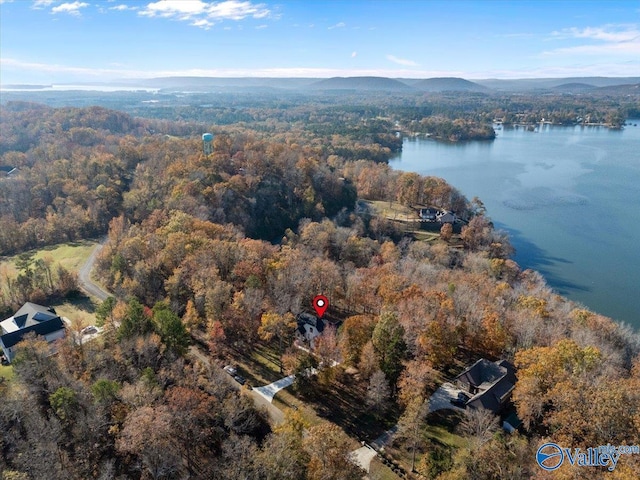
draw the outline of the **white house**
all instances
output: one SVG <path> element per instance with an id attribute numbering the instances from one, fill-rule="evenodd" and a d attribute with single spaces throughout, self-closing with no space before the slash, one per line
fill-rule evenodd
<path id="1" fill-rule="evenodd" d="M 0 322 L 0 347 L 4 353 L 6 360 L 11 362 L 15 355 L 15 345 L 19 343 L 27 333 L 33 332 L 37 335 L 44 337 L 45 340 L 50 343 L 65 337 L 65 325 L 61 318 L 53 308 L 46 307 L 29 302 L 26 302 L 12 317 Z"/>

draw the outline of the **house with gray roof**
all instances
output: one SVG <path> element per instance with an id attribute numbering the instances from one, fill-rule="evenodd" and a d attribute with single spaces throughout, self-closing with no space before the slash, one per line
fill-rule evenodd
<path id="1" fill-rule="evenodd" d="M 29 333 L 34 332 L 36 335 L 44 337 L 47 342 L 51 343 L 65 336 L 65 326 L 61 317 L 57 314 L 53 308 L 42 306 L 31 302 L 27 302 L 11 317 L 6 319 L 0 323 L 0 346 L 7 361 L 11 362 L 15 355 L 15 346 Z"/>
<path id="2" fill-rule="evenodd" d="M 480 359 L 455 378 L 455 382 L 468 396 L 465 406 L 472 408 L 483 408 L 498 414 L 509 400 L 516 384 L 515 367 L 505 359 L 493 362 L 486 359 Z"/>
<path id="3" fill-rule="evenodd" d="M 315 338 L 322 334 L 325 328 L 325 322 L 321 319 L 309 313 L 304 312 L 297 315 L 297 320 L 296 339 L 301 343 L 309 344 L 311 348 L 313 348 Z"/>

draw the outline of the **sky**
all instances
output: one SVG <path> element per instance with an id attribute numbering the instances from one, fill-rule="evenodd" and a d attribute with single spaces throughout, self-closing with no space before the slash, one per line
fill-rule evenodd
<path id="1" fill-rule="evenodd" d="M 106 82 L 124 79 L 170 76 L 279 77 L 382 76 L 396 78 L 424 78 L 454 76 L 468 79 L 591 76 L 640 76 L 640 1 L 518 0 L 412 0 L 255 1 L 165 0 L 151 1 L 133 0 L 0 0 L 0 84 L 20 83 L 47 84 L 82 82 Z"/>

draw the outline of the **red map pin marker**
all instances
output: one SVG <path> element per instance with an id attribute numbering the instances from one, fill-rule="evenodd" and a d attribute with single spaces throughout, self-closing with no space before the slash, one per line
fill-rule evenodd
<path id="1" fill-rule="evenodd" d="M 314 297 L 313 302 L 313 306 L 315 310 L 320 318 L 323 316 L 329 305 L 328 298 L 323 295 L 318 295 Z"/>

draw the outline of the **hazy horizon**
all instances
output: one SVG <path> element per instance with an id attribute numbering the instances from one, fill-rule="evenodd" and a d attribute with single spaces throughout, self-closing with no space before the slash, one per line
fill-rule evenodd
<path id="1" fill-rule="evenodd" d="M 556 1 L 552 2 L 446 1 L 351 1 L 335 2 L 162 0 L 153 2 L 125 0 L 96 2 L 49 0 L 0 0 L 0 78 L 2 84 L 46 84 L 108 82 L 176 76 L 231 78 L 319 78 L 365 76 L 414 79 L 441 77 L 458 77 L 470 80 L 587 77 L 630 77 L 640 75 L 640 7 L 625 1 L 595 2 Z"/>

